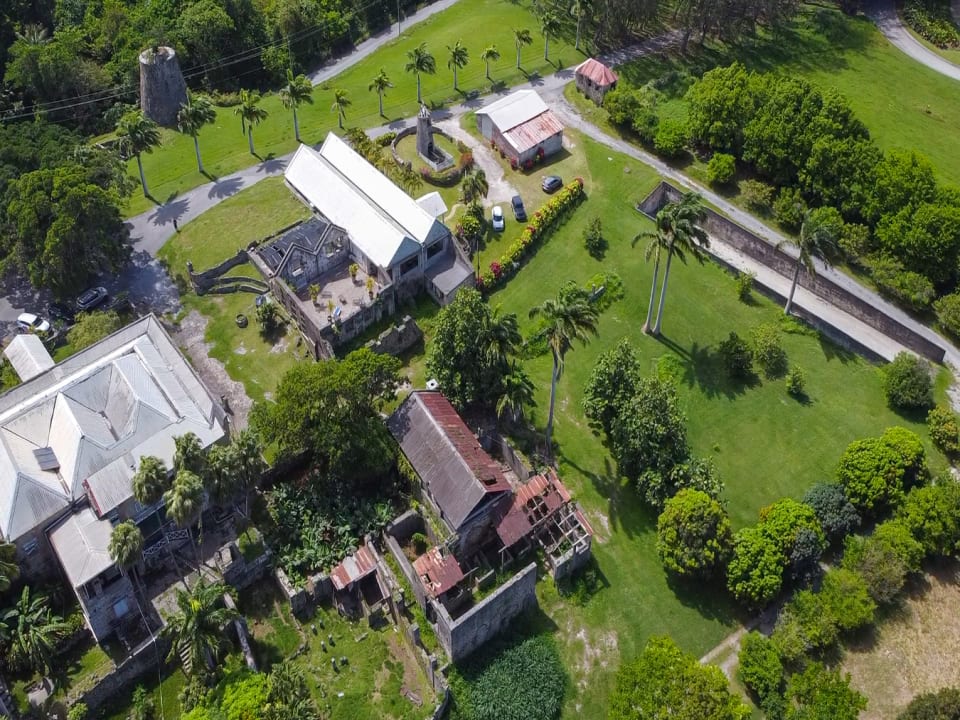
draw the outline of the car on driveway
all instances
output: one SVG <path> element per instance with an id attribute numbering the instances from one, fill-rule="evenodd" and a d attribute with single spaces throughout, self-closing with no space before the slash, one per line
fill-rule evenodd
<path id="1" fill-rule="evenodd" d="M 561 176 L 551 175 L 544 177 L 542 184 L 542 190 L 547 193 L 552 193 L 560 189 L 563 184 Z"/>
<path id="2" fill-rule="evenodd" d="M 528 219 L 522 199 L 520 195 L 516 195 L 510 200 L 515 218 L 519 222 L 524 222 Z"/>
<path id="3" fill-rule="evenodd" d="M 494 206 L 492 212 L 492 226 L 495 231 L 503 231 L 505 228 L 505 221 L 502 209 L 500 206 Z"/>
<path id="4" fill-rule="evenodd" d="M 76 307 L 79 312 L 85 312 L 94 309 L 106 301 L 109 296 L 107 290 L 103 287 L 94 287 L 83 292 L 76 300 Z"/>
<path id="5" fill-rule="evenodd" d="M 23 313 L 18 316 L 16 323 L 19 331 L 25 333 L 47 333 L 50 329 L 50 324 L 42 318 L 32 313 Z"/>

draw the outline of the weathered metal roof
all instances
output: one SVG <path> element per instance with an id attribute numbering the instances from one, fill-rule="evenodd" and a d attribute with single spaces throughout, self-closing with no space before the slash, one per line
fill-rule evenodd
<path id="1" fill-rule="evenodd" d="M 521 90 L 510 93 L 500 100 L 477 110 L 477 116 L 486 115 L 493 123 L 503 133 L 548 111 L 548 107 L 535 90 Z"/>
<path id="2" fill-rule="evenodd" d="M 529 150 L 553 136 L 563 132 L 563 126 L 550 109 L 507 131 L 502 133 L 505 140 L 520 154 Z"/>
<path id="3" fill-rule="evenodd" d="M 98 519 L 91 508 L 87 507 L 67 518 L 49 534 L 50 541 L 73 588 L 79 588 L 109 568 L 114 564 L 109 552 L 109 544 L 113 527 L 110 521 Z"/>
<path id="4" fill-rule="evenodd" d="M 438 191 L 433 191 L 422 196 L 416 200 L 417 204 L 433 217 L 441 221 L 448 211 L 446 204 Z"/>
<path id="5" fill-rule="evenodd" d="M 545 473 L 533 476 L 516 490 L 510 507 L 497 525 L 497 532 L 505 548 L 509 548 L 528 535 L 535 528 L 548 519 L 558 510 L 570 501 L 571 496 L 552 468 Z"/>
<path id="6" fill-rule="evenodd" d="M 416 391 L 388 418 L 388 427 L 439 507 L 445 519 L 457 530 L 487 501 L 509 491 L 509 485 L 499 464 L 484 451 L 479 442 L 447 399 L 440 392 Z"/>
<path id="7" fill-rule="evenodd" d="M 585 77 L 590 80 L 596 85 L 603 87 L 609 86 L 618 81 L 618 75 L 603 63 L 593 58 L 589 58 L 575 68 L 575 74 L 581 76 Z"/>
<path id="8" fill-rule="evenodd" d="M 10 343 L 4 351 L 4 355 L 7 357 L 21 381 L 25 382 L 53 367 L 55 363 L 38 336 L 33 334 L 18 334 Z"/>
<path id="9" fill-rule="evenodd" d="M 443 555 L 439 547 L 433 547 L 414 561 L 413 566 L 425 590 L 429 596 L 435 598 L 456 586 L 465 576 L 454 555 Z"/>
<path id="10" fill-rule="evenodd" d="M 365 542 L 355 554 L 346 556 L 330 573 L 331 580 L 336 590 L 341 591 L 345 589 L 351 584 L 376 571 L 376 559 Z"/>

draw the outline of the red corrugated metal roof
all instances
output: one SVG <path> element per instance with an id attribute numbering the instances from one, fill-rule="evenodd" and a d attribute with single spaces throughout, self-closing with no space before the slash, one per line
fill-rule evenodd
<path id="1" fill-rule="evenodd" d="M 602 87 L 611 85 L 618 80 L 617 74 L 601 62 L 595 59 L 591 58 L 582 63 L 575 69 L 575 73 L 585 77 L 592 81 L 593 83 Z"/>
<path id="2" fill-rule="evenodd" d="M 507 131 L 502 133 L 504 137 L 519 154 L 536 147 L 540 143 L 563 131 L 564 127 L 551 111 L 548 110 L 516 126 Z"/>
<path id="3" fill-rule="evenodd" d="M 347 557 L 331 571 L 330 577 L 336 590 L 340 591 L 346 589 L 350 584 L 359 580 L 373 572 L 376 568 L 376 560 L 368 546 L 364 544 L 356 553 Z"/>
<path id="4" fill-rule="evenodd" d="M 570 500 L 571 496 L 552 468 L 546 474 L 535 475 L 517 489 L 510 507 L 497 526 L 497 532 L 504 546 L 509 548 L 525 537 L 540 523 L 547 519 Z"/>
<path id="5" fill-rule="evenodd" d="M 465 577 L 455 557 L 451 555 L 442 555 L 439 547 L 433 547 L 414 561 L 413 566 L 428 595 L 434 598 L 453 588 Z"/>

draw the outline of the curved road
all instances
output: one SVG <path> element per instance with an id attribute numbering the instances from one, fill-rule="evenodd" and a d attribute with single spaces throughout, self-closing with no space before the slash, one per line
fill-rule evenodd
<path id="1" fill-rule="evenodd" d="M 865 13 L 877 26 L 890 43 L 915 60 L 935 71 L 960 82 L 960 66 L 952 63 L 929 49 L 911 35 L 898 16 L 895 5 L 895 0 L 871 0 L 866 8 Z M 954 0 L 953 9 L 956 14 L 958 2 Z"/>

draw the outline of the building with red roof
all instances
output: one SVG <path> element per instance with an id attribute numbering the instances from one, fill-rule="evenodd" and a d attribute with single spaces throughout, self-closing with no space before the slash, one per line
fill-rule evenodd
<path id="1" fill-rule="evenodd" d="M 616 88 L 618 77 L 616 73 L 603 63 L 593 58 L 590 58 L 575 68 L 575 81 L 577 89 L 589 97 L 598 105 L 602 105 L 606 93 Z"/>
<path id="2" fill-rule="evenodd" d="M 500 100 L 476 111 L 478 128 L 485 139 L 489 141 L 516 165 L 521 166 L 560 151 L 562 147 L 563 126 L 539 95 L 534 90 L 520 90 L 509 94 Z"/>

